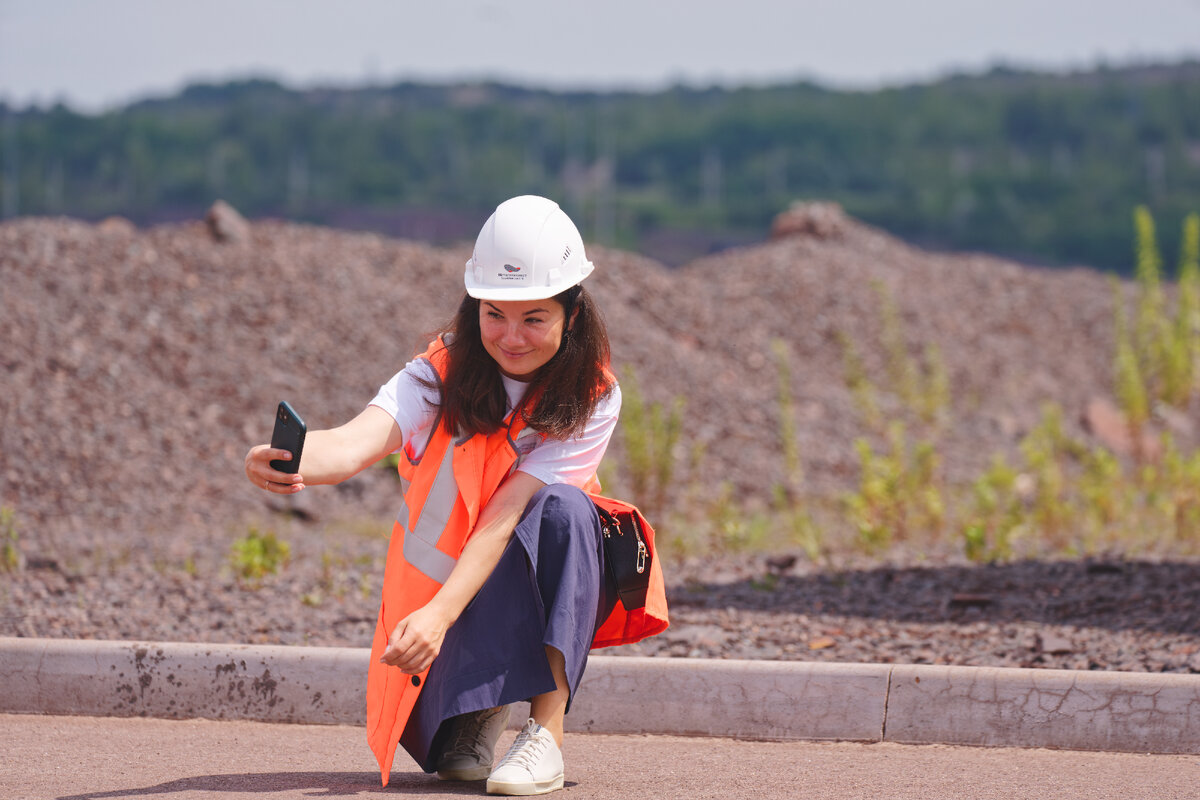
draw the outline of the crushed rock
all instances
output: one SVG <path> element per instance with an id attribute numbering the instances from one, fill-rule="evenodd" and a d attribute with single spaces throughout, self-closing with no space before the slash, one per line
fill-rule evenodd
<path id="1" fill-rule="evenodd" d="M 268 439 L 275 404 L 287 398 L 314 430 L 351 418 L 454 311 L 470 244 L 447 248 L 278 221 L 247 222 L 225 214 L 224 222 L 173 224 L 140 231 L 122 220 L 21 219 L 0 224 L 0 504 L 16 510 L 25 570 L 8 578 L 0 595 L 0 635 L 150 638 L 364 645 L 369 639 L 386 539 L 397 500 L 394 475 L 375 467 L 337 488 L 315 488 L 294 516 L 244 481 L 245 450 Z M 1109 277 L 1087 269 L 1038 270 L 984 255 L 928 253 L 822 206 L 774 241 L 717 254 L 674 271 L 636 254 L 589 247 L 597 271 L 589 283 L 608 320 L 617 375 L 635 377 L 650 402 L 686 401 L 686 453 L 702 446 L 707 458 L 679 482 L 708 497 L 728 480 L 736 493 L 765 500 L 783 476 L 774 340 L 788 352 L 806 491 L 841 492 L 858 478 L 853 442 L 863 429 L 845 380 L 841 339 L 853 340 L 873 381 L 886 383 L 878 287 L 895 299 L 913 357 L 936 343 L 949 373 L 954 422 L 941 436 L 948 480 L 975 476 L 998 450 L 1011 453 L 1050 400 L 1062 406 L 1070 434 L 1088 440 L 1082 420 L 1091 401 L 1112 396 L 1113 293 Z M 999 588 L 996 603 L 949 611 L 950 586 L 914 605 L 911 593 L 849 578 L 846 584 L 876 609 L 831 604 L 823 577 L 795 583 L 795 566 L 755 567 L 747 578 L 726 555 L 709 554 L 701 593 L 685 567 L 672 581 L 679 637 L 659 638 L 639 652 L 745 657 L 862 659 L 1180 670 L 1198 663 L 1195 617 L 1147 628 L 1068 615 L 1061 619 L 1014 612 Z M 236 582 L 226 561 L 230 542 L 252 525 L 280 530 L 293 546 L 293 564 L 255 590 Z M 1194 408 L 1170 425 L 1184 447 L 1195 446 Z M 1030 631 L 1029 619 L 1062 627 L 1053 652 Z M 1031 576 L 1002 591 L 1022 596 L 1050 577 L 1030 566 Z M 1195 596 L 1195 571 L 1177 577 Z M 767 576 L 787 593 L 756 589 Z M 1100 656 L 1085 644 L 1108 636 Z M 835 644 L 812 649 L 808 643 L 823 636 Z M 899 413 L 886 395 L 883 414 Z M 609 458 L 622 462 L 619 439 Z M 962 634 L 974 644 L 949 647 Z"/>

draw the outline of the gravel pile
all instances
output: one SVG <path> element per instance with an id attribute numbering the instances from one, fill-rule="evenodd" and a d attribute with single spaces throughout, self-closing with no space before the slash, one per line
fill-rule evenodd
<path id="1" fill-rule="evenodd" d="M 0 503 L 15 510 L 25 570 L 0 578 L 0 635 L 98 637 L 364 645 L 369 639 L 397 486 L 387 469 L 373 469 L 337 488 L 317 488 L 287 502 L 269 498 L 244 482 L 241 465 L 246 448 L 268 438 L 275 402 L 287 398 L 315 429 L 352 417 L 455 308 L 469 245 L 446 248 L 281 222 L 257 222 L 221 241 L 201 222 L 140 231 L 114 221 L 95 225 L 64 219 L 22 219 L 0 225 Z M 1107 278 L 1089 270 L 1039 271 L 985 256 L 927 253 L 847 218 L 819 229 L 720 254 L 673 271 L 631 254 L 591 247 L 598 272 L 588 283 L 608 317 L 618 375 L 634 374 L 649 400 L 687 399 L 688 450 L 702 445 L 707 458 L 686 481 L 704 492 L 727 479 L 742 493 L 761 498 L 783 476 L 774 340 L 787 348 L 807 489 L 820 492 L 842 490 L 858 476 L 852 441 L 863 430 L 844 379 L 842 339 L 853 339 L 872 378 L 886 384 L 878 286 L 895 298 L 913 355 L 936 343 L 949 371 L 954 424 L 942 437 L 948 477 L 972 475 L 998 450 L 1012 452 L 1048 400 L 1062 405 L 1073 434 L 1086 439 L 1078 418 L 1091 398 L 1111 396 L 1112 290 Z M 722 656 L 986 663 L 1195 670 L 1197 577 L 1194 566 L 1109 560 L 1096 567 L 1036 563 L 970 570 L 947 555 L 934 566 L 860 564 L 819 571 L 802 559 L 783 571 L 751 556 L 715 555 L 671 569 L 677 627 L 641 651 Z M 292 545 L 292 561 L 281 574 L 252 589 L 236 581 L 227 560 L 229 544 L 252 526 L 275 530 Z M 1075 574 L 1060 590 L 1111 611 L 1062 610 L 1040 591 Z M 1187 417 L 1165 420 L 1185 446 L 1197 440 Z M 965 593 L 988 594 L 990 601 L 959 607 L 946 598 Z M 609 458 L 620 464 L 620 441 Z"/>

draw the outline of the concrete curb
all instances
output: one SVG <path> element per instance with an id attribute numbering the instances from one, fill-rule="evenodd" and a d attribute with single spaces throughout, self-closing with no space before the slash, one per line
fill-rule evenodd
<path id="1" fill-rule="evenodd" d="M 603 733 L 690 734 L 760 739 L 962 744 L 1159 753 L 1200 753 L 1200 676 L 1080 671 L 593 656 L 567 725 L 569 730 Z M 365 716 L 363 698 L 369 651 L 364 649 L 0 638 L 0 712 L 231 719 L 334 724 L 362 724 Z"/>
<path id="2" fill-rule="evenodd" d="M 885 740 L 901 743 L 934 743 L 1042 747 L 1066 749 L 1159 753 L 1200 753 L 1200 675 L 896 665 L 892 670 Z"/>
<path id="3" fill-rule="evenodd" d="M 338 648 L 7 638 L 0 636 L 0 712 L 108 716 L 232 719 L 325 724 L 356 724 L 365 721 L 364 694 L 368 649 Z"/>

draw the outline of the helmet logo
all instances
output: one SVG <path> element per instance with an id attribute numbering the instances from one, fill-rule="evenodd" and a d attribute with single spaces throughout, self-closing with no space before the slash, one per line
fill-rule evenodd
<path id="1" fill-rule="evenodd" d="M 507 272 L 512 273 L 519 272 L 521 269 L 521 267 L 505 263 L 504 268 Z"/>

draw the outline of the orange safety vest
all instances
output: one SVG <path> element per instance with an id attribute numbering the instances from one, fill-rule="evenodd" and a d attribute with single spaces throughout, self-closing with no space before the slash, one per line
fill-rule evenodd
<path id="1" fill-rule="evenodd" d="M 387 785 L 397 745 L 429 671 L 411 676 L 379 662 L 392 631 L 401 619 L 429 602 L 450 574 L 483 509 L 517 462 L 519 453 L 528 451 L 543 435 L 526 426 L 520 414 L 513 411 L 497 431 L 458 442 L 446 432 L 439 415 L 422 456 L 413 459 L 413 444 L 406 441 L 398 465 L 404 501 L 392 531 L 387 558 L 380 609 L 373 641 L 367 684 L 367 740 L 379 763 L 383 786 Z M 619 601 L 595 634 L 592 648 L 631 643 L 666 630 L 668 623 L 664 578 L 654 548 L 654 532 L 647 524 L 645 533 L 652 560 L 646 607 L 629 613 Z M 449 356 L 442 341 L 436 339 L 419 359 L 430 361 L 440 379 L 444 377 Z M 630 506 L 593 494 L 593 500 L 610 508 Z M 593 478 L 586 490 L 599 490 L 599 483 Z"/>

